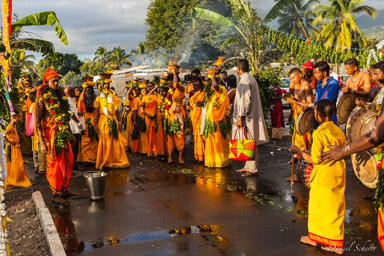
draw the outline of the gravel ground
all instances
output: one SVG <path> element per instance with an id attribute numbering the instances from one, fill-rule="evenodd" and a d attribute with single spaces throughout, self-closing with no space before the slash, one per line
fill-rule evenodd
<path id="1" fill-rule="evenodd" d="M 6 202 L 7 216 L 11 218 L 14 221 L 7 224 L 8 238 L 11 249 L 11 255 L 37 255 L 42 256 L 49 255 L 49 249 L 38 217 L 36 211 L 35 207 L 31 198 L 30 189 L 28 193 L 24 193 L 20 196 Z"/>

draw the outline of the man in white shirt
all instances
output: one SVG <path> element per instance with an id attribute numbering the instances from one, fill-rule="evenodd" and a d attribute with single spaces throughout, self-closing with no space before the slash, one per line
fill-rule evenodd
<path id="1" fill-rule="evenodd" d="M 76 138 L 75 142 L 72 143 L 73 159 L 73 170 L 78 170 L 77 162 L 76 161 L 78 153 L 79 148 L 79 144 L 81 132 L 80 127 L 80 123 L 78 115 L 77 106 L 75 101 L 74 98 L 76 96 L 74 87 L 70 86 L 67 86 L 64 91 L 68 98 L 68 102 L 69 102 L 71 116 L 70 125 L 71 131 L 75 138 Z"/>

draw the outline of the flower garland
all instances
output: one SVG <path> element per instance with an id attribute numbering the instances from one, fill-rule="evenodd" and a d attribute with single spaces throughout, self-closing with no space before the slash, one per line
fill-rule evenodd
<path id="1" fill-rule="evenodd" d="M 48 110 L 50 111 L 53 117 L 56 122 L 59 132 L 56 133 L 54 140 L 54 142 L 56 153 L 58 153 L 64 148 L 64 144 L 67 139 L 72 141 L 72 136 L 69 131 L 69 123 L 71 116 L 69 112 L 70 108 L 69 105 L 68 98 L 65 94 L 63 89 L 60 87 L 57 89 L 52 89 L 47 85 L 43 85 L 40 89 L 40 95 L 42 95 L 47 105 Z"/>
<path id="2" fill-rule="evenodd" d="M 165 108 L 166 102 L 164 96 L 161 96 L 160 99 L 160 101 L 158 105 L 158 112 L 161 114 L 165 112 Z"/>
<path id="3" fill-rule="evenodd" d="M 173 100 L 172 98 L 175 90 L 173 89 L 175 88 L 170 88 L 167 93 L 167 95 L 165 99 L 165 103 L 164 107 L 165 111 L 166 109 L 165 116 L 168 117 L 168 112 L 172 104 L 172 100 Z"/>
<path id="4" fill-rule="evenodd" d="M 109 91 L 106 96 L 104 92 L 103 91 L 100 95 L 100 104 L 102 108 L 105 115 L 107 116 L 111 114 L 113 114 L 113 99 L 111 91 L 110 93 Z"/>

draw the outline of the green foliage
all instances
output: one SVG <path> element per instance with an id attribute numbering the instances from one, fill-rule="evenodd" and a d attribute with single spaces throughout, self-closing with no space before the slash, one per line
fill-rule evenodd
<path id="1" fill-rule="evenodd" d="M 232 31 L 207 21 L 197 20 L 195 24 L 196 29 L 192 27 L 192 23 L 191 10 L 195 7 L 202 7 L 216 11 L 221 14 L 227 16 L 231 15 L 229 0 L 204 0 L 200 1 L 194 0 L 181 0 L 177 1 L 169 0 L 152 0 L 148 8 L 147 17 L 146 22 L 149 28 L 146 34 L 145 51 L 149 53 L 154 59 L 155 65 L 160 66 L 166 65 L 170 57 L 175 55 L 179 56 L 183 67 L 188 68 L 204 65 L 221 55 L 225 53 L 221 48 L 222 43 L 224 42 L 227 36 L 232 34 Z"/>
<path id="2" fill-rule="evenodd" d="M 117 124 L 115 119 L 110 119 L 108 116 L 107 120 L 109 129 L 109 136 L 114 138 L 116 141 L 118 138 L 118 129 Z"/>
<path id="3" fill-rule="evenodd" d="M 65 54 L 57 52 L 52 53 L 54 54 L 49 54 L 44 58 L 39 61 L 38 66 L 39 67 L 43 67 L 44 69 L 50 67 L 54 69 L 58 74 L 62 76 L 66 75 L 69 71 L 72 71 L 77 74 L 80 74 L 80 67 L 84 64 L 77 58 L 79 57 L 75 54 L 69 54 L 65 53 Z"/>
<path id="4" fill-rule="evenodd" d="M 132 66 L 132 63 L 130 59 L 129 60 L 130 55 L 126 53 L 126 50 L 121 48 L 120 46 L 116 46 L 107 56 L 107 62 L 106 66 L 114 69 L 118 69 L 120 70 L 122 68 L 123 64 L 128 64 L 126 65 Z"/>
<path id="5" fill-rule="evenodd" d="M 178 118 L 177 118 L 174 120 L 169 122 L 168 126 L 168 130 L 167 134 L 171 136 L 176 135 L 180 130 L 181 132 L 181 124 Z"/>
<path id="6" fill-rule="evenodd" d="M 346 47 L 351 49 L 352 40 L 357 39 L 361 47 L 366 47 L 366 39 L 358 27 L 355 22 L 355 14 L 364 13 L 375 19 L 377 12 L 375 8 L 364 5 L 360 5 L 364 2 L 361 0 L 328 0 L 329 5 L 319 4 L 314 7 L 318 14 L 313 23 L 314 26 L 320 26 L 321 30 L 317 36 L 317 40 L 322 41 L 329 46 L 336 45 L 342 48 Z"/>
<path id="7" fill-rule="evenodd" d="M 88 59 L 85 59 L 83 64 L 79 69 L 81 73 L 82 76 L 84 76 L 87 74 L 91 74 L 95 75 L 99 74 L 103 72 L 103 68 L 101 62 L 102 61 L 92 61 Z"/>
<path id="8" fill-rule="evenodd" d="M 12 149 L 10 144 L 8 144 L 7 149 L 7 153 L 6 151 L 7 155 L 7 158 L 8 162 L 11 162 L 12 158 L 11 157 L 11 149 Z"/>
<path id="9" fill-rule="evenodd" d="M 377 211 L 383 206 L 384 202 L 384 169 L 383 167 L 379 169 L 378 174 L 378 181 L 375 195 L 374 200 L 374 206 L 376 211 Z"/>
<path id="10" fill-rule="evenodd" d="M 85 123 L 87 125 L 88 133 L 89 136 L 91 141 L 95 138 L 98 142 L 99 138 L 98 135 L 95 131 L 94 126 L 93 126 L 91 118 L 88 118 Z"/>
<path id="11" fill-rule="evenodd" d="M 61 151 L 64 147 L 66 142 L 69 141 L 69 142 L 73 142 L 73 138 L 69 130 L 64 130 L 55 134 L 54 142 L 56 153 L 62 152 Z"/>
<path id="12" fill-rule="evenodd" d="M 211 139 L 212 135 L 216 132 L 216 124 L 208 119 L 206 119 L 205 122 L 203 130 L 203 136 L 206 138 L 208 138 L 208 135 Z"/>
<path id="13" fill-rule="evenodd" d="M 60 80 L 60 84 L 67 85 L 71 85 L 76 87 L 77 86 L 81 86 L 82 82 L 82 76 L 83 75 L 79 74 L 74 73 L 76 72 L 70 71 L 65 75 L 64 75 L 62 79 Z"/>

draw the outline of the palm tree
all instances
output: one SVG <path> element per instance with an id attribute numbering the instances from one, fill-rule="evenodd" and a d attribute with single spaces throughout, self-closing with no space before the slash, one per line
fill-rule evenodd
<path id="1" fill-rule="evenodd" d="M 95 55 L 94 61 L 99 60 L 100 60 L 102 67 L 103 68 L 104 68 L 108 61 L 107 61 L 109 57 L 110 53 L 106 47 L 105 46 L 101 46 L 95 51 L 94 55 Z"/>
<path id="2" fill-rule="evenodd" d="M 21 69 L 23 68 L 28 69 L 32 68 L 36 65 L 35 64 L 33 60 L 35 60 L 35 56 L 31 54 L 27 55 L 25 54 L 25 50 L 23 49 L 17 49 L 13 51 L 11 56 L 12 58 L 11 65 L 12 63 L 12 67 L 17 67 Z"/>
<path id="3" fill-rule="evenodd" d="M 325 45 L 330 46 L 335 45 L 341 47 L 341 49 L 345 48 L 351 48 L 352 40 L 353 38 L 358 39 L 360 45 L 366 47 L 366 39 L 356 24 L 354 15 L 362 13 L 366 14 L 375 19 L 377 13 L 376 9 L 370 6 L 362 5 L 365 0 L 328 0 L 329 5 L 319 4 L 314 7 L 318 14 L 313 23 L 314 26 L 320 26 L 321 30 L 318 35 L 317 40 L 325 41 Z"/>
<path id="4" fill-rule="evenodd" d="M 268 22 L 278 17 L 279 17 L 279 21 L 278 19 L 279 26 L 278 30 L 288 33 L 292 35 L 300 37 L 302 36 L 308 39 L 310 34 L 310 31 L 315 29 L 313 28 L 312 23 L 314 19 L 315 13 L 311 8 L 314 3 L 319 3 L 319 0 L 309 0 L 306 2 L 303 0 L 291 1 L 293 0 L 279 0 L 272 8 L 267 15 L 264 20 L 264 22 Z"/>
<path id="5" fill-rule="evenodd" d="M 132 66 L 132 63 L 130 59 L 129 60 L 130 55 L 126 53 L 126 50 L 121 48 L 120 46 L 116 47 L 111 51 L 110 57 L 110 61 L 108 62 L 108 66 L 112 67 L 115 69 L 121 69 L 123 64 L 127 64 L 131 66 Z"/>

